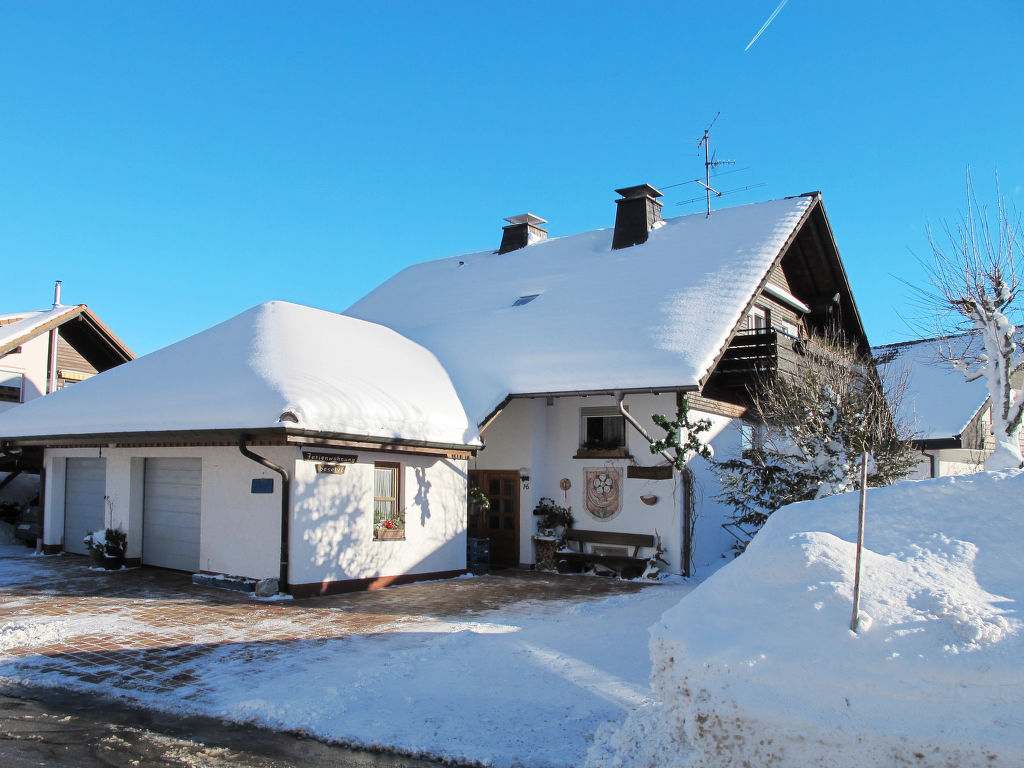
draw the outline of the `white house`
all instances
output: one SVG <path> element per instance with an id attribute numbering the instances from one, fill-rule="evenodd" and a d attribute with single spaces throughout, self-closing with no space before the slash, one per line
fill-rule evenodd
<path id="1" fill-rule="evenodd" d="M 687 398 L 693 416 L 712 420 L 708 438 L 719 456 L 737 455 L 756 440 L 757 425 L 744 421 L 749 384 L 798 360 L 814 332 L 839 328 L 866 352 L 868 342 L 818 193 L 662 221 L 658 190 L 644 184 L 620 190 L 614 228 L 549 240 L 543 220 L 531 214 L 510 218 L 499 249 L 412 265 L 339 315 L 278 302 L 262 305 L 198 335 L 0 418 L 0 448 L 10 452 L 45 448 L 46 549 L 79 551 L 85 530 L 118 525 L 128 532 L 129 558 L 158 566 L 259 578 L 276 575 L 293 594 L 308 595 L 464 571 L 467 536 L 489 538 L 494 567 L 536 564 L 534 509 L 543 496 L 573 508 L 577 530 L 604 539 L 605 555 L 615 553 L 608 537 L 659 535 L 671 571 L 687 573 L 727 556 L 731 539 L 722 528 L 727 513 L 714 502 L 715 480 L 701 458 L 679 473 L 649 449 L 655 412 L 674 417 L 678 398 Z M 489 511 L 467 510 L 467 483 L 476 484 L 490 500 Z"/>
<path id="2" fill-rule="evenodd" d="M 281 579 L 282 588 L 300 596 L 463 572 L 465 565 L 466 460 L 480 444 L 444 369 L 430 352 L 382 326 L 294 304 L 270 301 L 192 337 L 68 389 L 0 416 L 0 429 L 7 451 L 45 446 L 45 551 L 85 552 L 82 540 L 87 531 L 119 526 L 127 533 L 129 561 L 195 572 Z"/>
<path id="3" fill-rule="evenodd" d="M 921 453 L 921 459 L 914 477 L 924 478 L 975 473 L 982 470 L 986 459 L 995 448 L 992 434 L 991 402 L 984 377 L 970 382 L 947 359 L 961 354 L 972 339 L 967 335 L 914 340 L 875 347 L 873 351 L 880 369 L 889 378 L 906 377 L 906 389 L 901 416 L 915 434 L 914 444 Z M 1018 370 L 1012 380 L 1017 389 L 1024 385 L 1024 370 Z"/>
<path id="4" fill-rule="evenodd" d="M 867 342 L 819 193 L 662 220 L 658 190 L 643 185 L 620 190 L 614 228 L 548 239 L 544 220 L 531 214 L 509 218 L 501 248 L 409 266 L 348 309 L 348 315 L 385 324 L 433 351 L 451 376 L 471 421 L 479 426 L 486 447 L 470 460 L 470 478 L 492 501 L 489 513 L 470 516 L 470 534 L 491 538 L 492 562 L 528 566 L 535 562 L 533 509 L 544 496 L 571 507 L 579 529 L 660 535 L 672 572 L 690 572 L 687 554 L 698 569 L 725 556 L 733 539 L 721 528 L 727 513 L 711 497 L 717 487 L 704 459 L 691 461 L 692 473 L 673 473 L 639 429 L 657 433 L 651 414 L 676 415 L 676 395 L 686 394 L 694 416 L 712 419 L 711 444 L 719 457 L 738 454 L 757 428 L 743 421 L 748 385 L 757 370 L 769 372 L 801 353 L 809 333 L 837 325 L 866 353 Z"/>

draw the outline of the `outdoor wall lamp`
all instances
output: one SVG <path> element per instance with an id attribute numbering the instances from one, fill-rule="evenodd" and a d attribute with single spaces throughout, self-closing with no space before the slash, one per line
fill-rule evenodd
<path id="1" fill-rule="evenodd" d="M 522 487 L 524 490 L 529 489 L 530 476 L 529 475 L 529 469 L 526 467 L 521 467 L 519 470 L 520 478 L 522 483 Z"/>

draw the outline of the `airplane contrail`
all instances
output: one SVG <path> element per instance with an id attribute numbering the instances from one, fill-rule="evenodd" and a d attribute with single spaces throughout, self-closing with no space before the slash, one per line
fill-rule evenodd
<path id="1" fill-rule="evenodd" d="M 787 4 L 788 0 L 782 0 L 745 48 L 745 53 L 752 46 L 763 33 L 776 17 L 785 5 Z"/>

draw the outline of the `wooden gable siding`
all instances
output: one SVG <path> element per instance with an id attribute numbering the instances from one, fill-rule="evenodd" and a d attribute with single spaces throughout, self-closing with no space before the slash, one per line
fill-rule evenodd
<path id="1" fill-rule="evenodd" d="M 82 373 L 91 374 L 95 374 L 99 372 L 75 347 L 64 338 L 62 333 L 58 332 L 57 359 L 57 370 L 69 370 Z"/>

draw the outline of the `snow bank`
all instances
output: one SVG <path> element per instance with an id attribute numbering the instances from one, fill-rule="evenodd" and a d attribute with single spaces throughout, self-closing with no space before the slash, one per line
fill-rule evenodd
<path id="1" fill-rule="evenodd" d="M 775 514 L 742 557 L 716 574 L 671 610 L 651 629 L 652 683 L 660 702 L 635 710 L 624 725 L 602 729 L 589 756 L 590 766 L 861 766 L 865 765 L 968 766 L 1024 766 L 1024 630 L 1019 605 L 1024 593 L 1019 543 L 1024 472 L 1005 472 L 905 483 L 869 492 L 860 634 L 849 631 L 856 533 L 857 494 L 794 505 Z"/>

